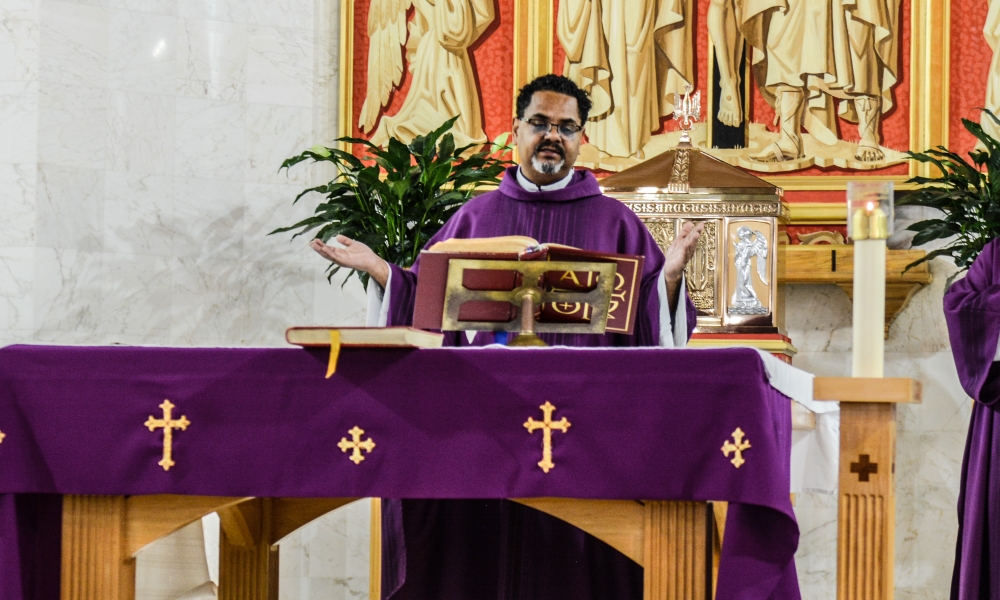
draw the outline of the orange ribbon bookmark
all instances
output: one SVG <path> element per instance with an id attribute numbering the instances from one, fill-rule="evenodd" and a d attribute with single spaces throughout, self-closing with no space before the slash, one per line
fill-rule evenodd
<path id="1" fill-rule="evenodd" d="M 327 372 L 325 377 L 328 379 L 335 373 L 337 364 L 339 357 L 341 345 L 341 338 L 339 330 L 330 330 L 330 352 Z"/>

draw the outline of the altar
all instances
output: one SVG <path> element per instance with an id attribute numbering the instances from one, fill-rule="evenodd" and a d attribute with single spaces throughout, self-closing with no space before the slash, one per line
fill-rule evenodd
<path id="1" fill-rule="evenodd" d="M 669 523 L 686 504 L 688 535 L 704 536 L 707 520 L 692 507 L 713 500 L 730 502 L 716 588 L 716 598 L 789 598 L 798 596 L 793 557 L 799 536 L 788 494 L 791 421 L 788 398 L 772 385 L 764 360 L 756 350 L 530 349 L 355 350 L 343 352 L 335 377 L 325 380 L 326 352 L 288 349 L 71 348 L 14 346 L 0 350 L 0 547 L 3 599 L 30 598 L 21 592 L 62 579 L 63 598 L 127 598 L 133 554 L 158 535 L 213 511 L 242 506 L 244 533 L 252 539 L 268 520 L 265 549 L 289 532 L 289 514 L 302 521 L 308 498 L 324 512 L 356 498 L 514 498 L 547 511 L 545 498 L 619 501 L 619 515 L 636 513 L 648 524 L 633 556 L 646 564 L 647 598 L 678 598 L 710 595 L 711 552 L 679 561 L 670 559 Z M 65 494 L 62 550 L 53 534 L 24 537 L 36 512 L 60 503 L 27 494 Z M 606 536 L 615 547 L 628 545 L 619 533 Z M 269 597 L 226 595 L 223 581 L 219 597 Z M 660 519 L 663 525 L 650 529 L 649 519 Z M 689 583 L 674 589 L 681 574 Z M 249 498 L 267 499 L 254 508 Z"/>

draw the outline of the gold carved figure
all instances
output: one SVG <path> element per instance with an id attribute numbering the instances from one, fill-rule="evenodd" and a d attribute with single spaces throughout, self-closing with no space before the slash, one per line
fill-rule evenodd
<path id="1" fill-rule="evenodd" d="M 731 453 L 736 453 L 730 462 L 738 469 L 746 462 L 743 456 L 743 452 L 751 447 L 749 441 L 744 439 L 745 435 L 741 428 L 738 427 L 732 434 L 735 444 L 731 443 L 730 441 L 726 440 L 721 449 L 727 459 Z"/>
<path id="2" fill-rule="evenodd" d="M 159 406 L 163 411 L 163 419 L 156 419 L 150 415 L 144 425 L 152 432 L 160 428 L 164 429 L 163 436 L 163 457 L 158 463 L 166 471 L 176 464 L 172 458 L 173 429 L 186 430 L 187 426 L 191 424 L 189 420 L 183 415 L 177 420 L 172 419 L 172 411 L 175 406 L 170 401 L 165 399 Z"/>
<path id="3" fill-rule="evenodd" d="M 660 129 L 660 119 L 673 113 L 672 94 L 683 92 L 693 81 L 693 2 L 689 0 L 560 0 L 557 21 L 557 36 L 566 53 L 563 73 L 591 94 L 594 104 L 586 128 L 589 141 L 604 156 L 645 158 L 643 151 L 653 132 Z"/>
<path id="4" fill-rule="evenodd" d="M 530 434 L 537 430 L 541 429 L 543 433 L 543 458 L 537 465 L 547 474 L 555 465 L 552 459 L 552 431 L 556 430 L 566 433 L 572 424 L 564 417 L 557 421 L 552 421 L 552 413 L 557 409 L 548 401 L 540 407 L 543 412 L 543 420 L 539 422 L 530 417 L 524 424 L 524 426 Z"/>
<path id="5" fill-rule="evenodd" d="M 715 308 L 716 245 L 717 241 L 717 222 L 713 220 L 705 220 L 702 234 L 697 243 L 692 257 L 685 268 L 685 275 L 689 295 L 696 308 L 700 310 L 710 311 Z"/>
<path id="6" fill-rule="evenodd" d="M 853 160 L 863 163 L 878 163 L 886 160 L 879 133 L 880 118 L 893 107 L 892 88 L 898 83 L 899 47 L 901 35 L 899 0 L 759 0 L 711 0 L 708 17 L 709 35 L 719 64 L 721 91 L 717 116 L 723 124 L 738 126 L 743 118 L 737 67 L 744 41 L 748 42 L 754 79 L 766 101 L 774 108 L 780 129 L 777 139 L 748 156 L 752 161 L 780 163 L 808 158 L 809 153 L 802 132 L 805 128 L 813 142 L 812 151 L 818 154 L 843 143 L 837 136 L 837 116 L 857 124 L 859 141 L 854 151 Z"/>
<path id="7" fill-rule="evenodd" d="M 363 131 L 376 131 L 370 141 L 384 147 L 392 136 L 408 143 L 416 136 L 428 133 L 448 119 L 460 116 L 451 132 L 458 146 L 487 142 L 482 121 L 478 90 L 468 50 L 480 37 L 495 19 L 493 0 L 372 0 L 369 7 L 367 28 L 369 39 L 366 97 L 360 113 L 359 126 Z M 388 104 L 391 92 L 401 83 L 403 72 L 402 50 L 405 46 L 407 66 L 413 77 L 408 93 L 396 115 L 379 117 L 382 108 Z M 415 12 L 412 21 L 407 25 L 407 11 L 412 6 Z"/>
<path id="8" fill-rule="evenodd" d="M 347 432 L 353 437 L 350 442 L 346 438 L 342 438 L 337 446 L 345 453 L 351 450 L 353 454 L 348 458 L 358 466 L 365 458 L 362 454 L 362 449 L 370 454 L 375 447 L 375 443 L 370 437 L 364 441 L 360 440 L 365 431 L 356 426 Z"/>
<path id="9" fill-rule="evenodd" d="M 715 307 L 715 294 L 717 227 L 717 220 L 703 220 L 704 228 L 695 248 L 694 253 L 685 268 L 685 277 L 690 298 L 697 309 L 711 312 Z M 674 220 L 658 220 L 653 218 L 644 220 L 648 229 L 660 248 L 665 252 L 674 239 Z"/>

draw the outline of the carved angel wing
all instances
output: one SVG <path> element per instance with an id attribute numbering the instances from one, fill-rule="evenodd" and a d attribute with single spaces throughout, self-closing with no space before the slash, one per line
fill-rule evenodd
<path id="1" fill-rule="evenodd" d="M 754 244 L 754 253 L 757 257 L 756 264 L 757 272 L 761 280 L 765 285 L 769 285 L 768 278 L 768 250 L 766 238 L 761 232 L 755 230 L 754 233 L 756 237 Z"/>
<path id="2" fill-rule="evenodd" d="M 372 0 L 369 7 L 367 29 L 369 43 L 366 97 L 360 112 L 359 127 L 364 131 L 371 131 L 375 126 L 381 108 L 387 104 L 392 89 L 400 84 L 403 72 L 403 64 L 402 49 L 406 42 L 407 32 L 407 21 L 406 14 L 413 0 Z"/>

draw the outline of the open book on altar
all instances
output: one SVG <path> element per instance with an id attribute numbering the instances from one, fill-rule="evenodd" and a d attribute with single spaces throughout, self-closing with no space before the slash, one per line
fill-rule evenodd
<path id="1" fill-rule="evenodd" d="M 584 250 L 559 244 L 541 244 L 527 236 L 504 236 L 491 238 L 452 239 L 437 243 L 421 253 L 413 320 L 413 327 L 442 330 L 442 318 L 446 295 L 449 264 L 453 259 L 465 259 L 507 261 L 536 261 L 594 263 L 615 263 L 616 270 L 606 332 L 631 334 L 634 328 L 644 257 Z M 462 279 L 464 289 L 480 291 L 511 291 L 522 285 L 521 274 L 514 271 L 478 269 L 465 269 Z M 516 318 L 519 308 L 509 302 L 476 300 L 465 302 L 459 311 L 458 321 L 506 323 Z M 555 270 L 545 273 L 542 285 L 546 291 L 563 292 L 585 292 L 596 289 L 598 273 L 582 268 L 578 270 Z M 536 320 L 540 323 L 589 323 L 594 309 L 589 304 L 577 302 L 551 302 L 542 304 Z"/>

